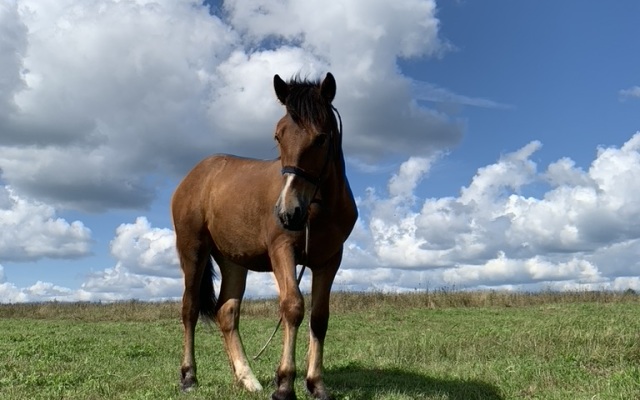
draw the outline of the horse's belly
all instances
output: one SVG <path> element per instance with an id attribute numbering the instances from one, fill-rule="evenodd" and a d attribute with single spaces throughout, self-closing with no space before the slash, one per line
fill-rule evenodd
<path id="1" fill-rule="evenodd" d="M 268 255 L 267 249 L 258 242 L 255 235 L 239 234 L 232 234 L 213 231 L 211 235 L 214 245 L 213 254 L 216 259 L 221 257 L 233 263 L 244 267 L 250 270 L 262 272 L 271 271 L 271 264 Z"/>

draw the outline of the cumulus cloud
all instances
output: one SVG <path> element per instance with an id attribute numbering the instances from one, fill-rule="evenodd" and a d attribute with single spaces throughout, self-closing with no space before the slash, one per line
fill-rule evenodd
<path id="1" fill-rule="evenodd" d="M 111 255 L 117 259 L 120 266 L 138 274 L 173 277 L 174 278 L 181 276 L 179 265 L 175 248 L 175 233 L 169 228 L 152 228 L 148 220 L 144 217 L 140 217 L 132 224 L 121 224 L 116 230 L 116 236 L 111 242 Z"/>
<path id="2" fill-rule="evenodd" d="M 67 288 L 47 282 L 39 281 L 30 286 L 20 288 L 8 281 L 3 268 L 0 264 L 0 302 L 10 303 L 48 301 L 115 301 L 132 299 L 155 300 L 179 300 L 183 292 L 183 280 L 175 248 L 175 235 L 172 229 L 153 227 L 145 217 L 139 217 L 132 223 L 123 223 L 116 230 L 115 236 L 111 242 L 111 254 L 115 260 L 115 266 L 90 273 L 78 289 Z M 247 283 L 247 297 L 272 297 L 278 294 L 277 286 L 271 274 L 249 272 Z M 310 281 L 306 279 L 300 284 L 303 290 L 310 291 Z M 213 282 L 218 291 L 220 282 L 218 278 Z"/>
<path id="3" fill-rule="evenodd" d="M 177 299 L 182 293 L 182 280 L 178 278 L 161 277 L 152 275 L 145 275 L 132 272 L 125 267 L 121 263 L 117 263 L 114 268 L 109 268 L 97 273 L 92 274 L 81 286 L 80 290 L 76 293 L 74 293 L 73 300 L 77 299 L 90 301 L 99 300 L 111 301 L 131 299 L 143 299 L 154 300 Z"/>
<path id="4" fill-rule="evenodd" d="M 620 90 L 618 93 L 620 100 L 623 101 L 630 99 L 636 98 L 640 98 L 640 86 L 632 86 L 631 88 L 625 89 Z"/>
<path id="5" fill-rule="evenodd" d="M 401 165 L 398 173 L 393 175 L 389 182 L 388 189 L 390 196 L 397 198 L 406 198 L 411 196 L 419 182 L 429 170 L 434 160 L 433 158 L 416 157 L 412 157 Z"/>
<path id="6" fill-rule="evenodd" d="M 4 273 L 4 268 L 0 264 L 0 302 L 5 303 L 13 303 L 36 302 L 58 300 L 79 300 L 74 290 L 67 288 L 58 286 L 51 283 L 39 281 L 29 287 L 19 288 L 15 284 L 8 282 Z"/>
<path id="7" fill-rule="evenodd" d="M 96 211 L 114 208 L 144 208 L 150 204 L 166 176 L 179 176 L 208 153 L 233 152 L 265 158 L 275 156 L 271 131 L 282 112 L 271 87 L 273 74 L 319 77 L 330 69 L 338 79 L 337 105 L 345 117 L 345 145 L 352 158 L 369 162 L 391 154 L 427 155 L 456 144 L 465 128 L 462 121 L 419 104 L 412 90 L 413 81 L 401 74 L 396 62 L 402 58 L 442 56 L 451 46 L 439 36 L 439 23 L 434 0 L 368 1 L 311 2 L 238 0 L 226 2 L 217 14 L 198 1 L 94 0 L 62 0 L 54 2 L 19 0 L 0 5 L 0 64 L 4 65 L 0 74 L 0 163 L 4 179 L 18 191 L 59 207 Z"/>
<path id="8" fill-rule="evenodd" d="M 175 235 L 171 229 L 153 227 L 145 217 L 138 217 L 134 223 L 121 224 L 116 230 L 115 236 L 111 243 L 111 254 L 116 260 L 114 267 L 90 273 L 79 289 L 71 289 L 40 281 L 30 287 L 20 288 L 6 281 L 3 270 L 0 265 L 0 297 L 5 302 L 45 301 L 49 300 L 66 301 L 111 301 L 131 299 L 162 300 L 179 298 L 182 293 L 182 278 L 175 250 Z"/>
<path id="9" fill-rule="evenodd" d="M 459 196 L 416 200 L 414 193 L 415 184 L 429 168 L 415 168 L 415 160 L 409 160 L 400 167 L 400 172 L 391 179 L 386 198 L 372 190 L 358 202 L 365 219 L 359 221 L 347 247 L 344 270 L 336 281 L 339 285 L 359 287 L 368 286 L 353 277 L 361 267 L 373 268 L 369 287 L 417 289 L 428 287 L 454 286 L 461 288 L 495 287 L 506 288 L 594 288 L 617 289 L 637 286 L 638 256 L 640 252 L 640 230 L 635 222 L 640 218 L 640 202 L 637 196 L 640 179 L 640 131 L 620 147 L 600 148 L 595 159 L 586 171 L 576 167 L 572 160 L 564 158 L 550 164 L 544 172 L 530 159 L 541 147 L 540 142 L 531 142 L 515 152 L 504 155 L 496 163 L 480 168 L 468 186 L 461 188 Z M 527 196 L 522 193 L 531 183 L 548 184 L 548 190 L 538 196 Z M 404 172 L 410 176 L 408 190 L 397 190 L 397 183 Z"/>
<path id="10" fill-rule="evenodd" d="M 494 163 L 479 169 L 457 196 L 421 199 L 415 194 L 420 182 L 428 177 L 431 167 L 442 155 L 409 158 L 390 178 L 385 193 L 369 189 L 357 200 L 361 215 L 346 246 L 343 264 L 336 277 L 334 290 L 368 290 L 407 291 L 442 288 L 524 290 L 613 290 L 640 289 L 640 230 L 636 223 L 640 218 L 640 202 L 637 198 L 640 182 L 640 131 L 619 147 L 601 148 L 587 169 L 580 169 L 571 159 L 563 158 L 541 169 L 531 160 L 542 144 L 534 141 L 511 153 L 505 154 Z M 119 226 L 111 243 L 111 253 L 116 261 L 114 267 L 90 274 L 78 291 L 43 282 L 22 289 L 11 284 L 0 266 L 0 295 L 4 301 L 69 300 L 176 299 L 182 295 L 182 280 L 173 243 L 175 234 L 169 229 L 153 227 L 145 217 L 138 217 L 136 221 Z M 277 287 L 271 274 L 249 273 L 247 297 L 264 297 L 277 295 Z M 525 195 L 527 186 L 546 184 L 538 195 Z M 302 282 L 302 291 L 310 291 L 310 280 L 308 275 Z"/>
<path id="11" fill-rule="evenodd" d="M 0 163 L 6 180 L 23 193 L 66 207 L 98 211 L 110 207 L 145 207 L 153 198 L 158 179 L 150 179 L 149 175 L 184 169 L 203 154 L 203 143 L 212 144 L 205 110 L 211 88 L 210 72 L 214 69 L 216 57 L 230 52 L 235 37 L 219 20 L 211 17 L 204 8 L 185 2 L 152 3 L 128 1 L 67 2 L 13 1 L 20 24 L 28 29 L 15 29 L 16 42 L 13 53 L 20 55 L 19 77 L 24 84 L 19 91 L 14 90 L 13 103 L 17 111 L 9 115 L 8 125 L 0 139 Z M 28 44 L 23 51 L 19 46 L 20 42 Z"/>
<path id="12" fill-rule="evenodd" d="M 92 300 L 97 298 L 105 300 L 115 300 L 133 298 L 158 299 L 176 298 L 182 294 L 182 277 L 175 248 L 175 234 L 171 229 L 153 227 L 145 217 L 138 217 L 134 223 L 123 223 L 116 230 L 115 236 L 111 243 L 111 255 L 117 260 L 114 267 L 90 274 L 87 279 L 81 286 L 82 296 Z"/>
<path id="13" fill-rule="evenodd" d="M 7 261 L 32 261 L 47 257 L 52 258 L 79 258 L 89 255 L 92 242 L 90 230 L 80 221 L 74 221 L 70 223 L 64 219 L 57 217 L 55 209 L 48 205 L 22 197 L 18 196 L 11 187 L 0 185 L 0 260 Z"/>
<path id="14" fill-rule="evenodd" d="M 24 83 L 21 78 L 20 74 L 22 67 L 22 59 L 26 52 L 27 43 L 26 38 L 27 27 L 20 20 L 15 4 L 4 2 L 0 6 L 0 57 L 3 67 L 0 73 L 0 129 L 6 128 L 7 118 L 10 112 L 15 112 L 16 108 L 12 98 L 16 93 L 24 88 Z"/>

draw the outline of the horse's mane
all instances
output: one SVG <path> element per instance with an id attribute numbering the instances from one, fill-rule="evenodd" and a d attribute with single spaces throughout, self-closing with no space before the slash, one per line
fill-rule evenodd
<path id="1" fill-rule="evenodd" d="M 287 83 L 289 87 L 289 92 L 285 104 L 287 111 L 296 123 L 303 125 L 310 125 L 323 126 L 326 122 L 331 121 L 333 128 L 335 125 L 335 117 L 332 111 L 330 102 L 323 98 L 320 92 L 321 81 L 317 80 L 310 80 L 296 75 Z"/>

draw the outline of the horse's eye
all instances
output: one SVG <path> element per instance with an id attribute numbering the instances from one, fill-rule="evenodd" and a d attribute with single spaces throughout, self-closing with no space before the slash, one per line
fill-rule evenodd
<path id="1" fill-rule="evenodd" d="M 326 142 L 327 138 L 327 134 L 319 134 L 314 140 L 314 144 L 315 146 L 320 147 Z"/>
<path id="2" fill-rule="evenodd" d="M 280 140 L 278 136 L 276 135 L 274 135 L 274 140 L 278 143 L 280 143 Z"/>

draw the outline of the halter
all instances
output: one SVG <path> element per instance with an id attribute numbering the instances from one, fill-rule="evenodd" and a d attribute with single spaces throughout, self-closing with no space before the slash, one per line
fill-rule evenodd
<path id="1" fill-rule="evenodd" d="M 321 182 L 320 176 L 324 175 L 321 173 L 319 177 L 315 177 L 304 170 L 296 166 L 286 166 L 282 168 L 281 172 L 283 175 L 289 173 L 300 177 L 316 186 L 318 186 Z M 330 150 L 328 150 L 326 158 L 325 165 L 326 166 L 329 156 Z M 325 169 L 323 166 L 323 173 Z"/>

